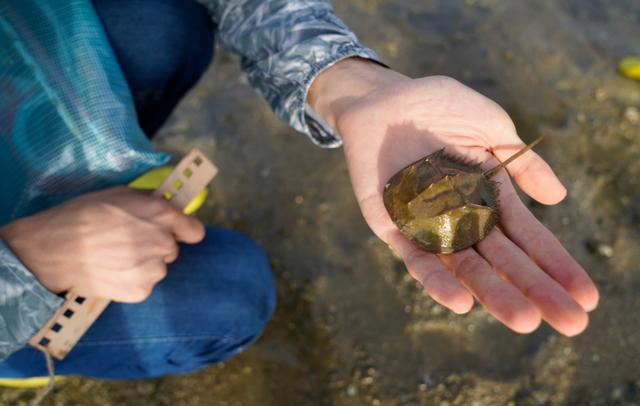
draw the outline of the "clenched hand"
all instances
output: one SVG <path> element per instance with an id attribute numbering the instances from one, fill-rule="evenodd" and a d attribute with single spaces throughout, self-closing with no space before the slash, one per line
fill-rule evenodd
<path id="1" fill-rule="evenodd" d="M 105 298 L 121 302 L 140 302 L 149 296 L 153 288 L 166 274 L 166 264 L 176 260 L 178 253 L 177 242 L 198 243 L 204 236 L 204 226 L 196 219 L 185 215 L 166 201 L 126 187 L 117 187 L 81 196 L 57 207 L 18 220 L 0 228 L 0 236 L 43 285 L 55 293 L 71 290 L 82 296 Z"/>

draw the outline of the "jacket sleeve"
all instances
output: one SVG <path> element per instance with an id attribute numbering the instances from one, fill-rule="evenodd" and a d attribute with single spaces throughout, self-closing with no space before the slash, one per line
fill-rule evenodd
<path id="1" fill-rule="evenodd" d="M 63 299 L 45 289 L 4 243 L 0 239 L 0 361 L 23 346 L 53 315 L 62 303 Z"/>
<path id="2" fill-rule="evenodd" d="M 340 137 L 305 103 L 308 90 L 313 80 L 322 70 L 347 57 L 357 56 L 380 62 L 374 52 L 361 44 L 353 33 L 334 13 L 328 0 L 198 0 L 208 8 L 217 26 L 219 40 L 224 47 L 239 54 L 242 59 L 242 67 L 253 87 L 265 97 L 278 117 L 295 129 L 310 136 L 313 142 L 324 147 L 337 147 L 341 145 Z"/>

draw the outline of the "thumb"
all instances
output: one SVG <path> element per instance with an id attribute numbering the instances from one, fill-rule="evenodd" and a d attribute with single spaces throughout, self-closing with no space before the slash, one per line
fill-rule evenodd
<path id="1" fill-rule="evenodd" d="M 538 154 L 533 151 L 527 151 L 527 152 L 507 165 L 507 169 L 510 175 L 524 192 L 531 197 L 541 203 L 549 205 L 556 204 L 563 200 L 567 193 L 566 189 L 562 184 L 548 164 Z M 526 146 L 516 134 L 511 137 L 515 142 L 508 143 L 508 146 L 496 148 L 493 152 L 499 161 L 503 162 Z"/>

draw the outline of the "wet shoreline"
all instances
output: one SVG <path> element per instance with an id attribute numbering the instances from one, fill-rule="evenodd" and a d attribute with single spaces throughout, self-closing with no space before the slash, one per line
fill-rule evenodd
<path id="1" fill-rule="evenodd" d="M 222 50 L 206 76 L 181 104 L 158 138 L 160 148 L 183 153 L 192 145 L 203 149 L 222 170 L 200 217 L 208 223 L 241 230 L 259 242 L 268 253 L 278 285 L 278 310 L 259 342 L 234 359 L 187 376 L 125 382 L 110 382 L 73 378 L 58 387 L 48 404 L 122 405 L 374 405 L 605 405 L 640 404 L 640 207 L 640 120 L 633 112 L 640 108 L 640 82 L 624 79 L 615 72 L 618 57 L 640 52 L 640 4 L 634 1 L 549 1 L 449 0 L 417 2 L 408 0 L 354 0 L 334 4 L 339 15 L 391 66 L 409 75 L 446 74 L 458 79 L 499 102 L 512 116 L 522 137 L 528 142 L 544 131 L 549 137 L 537 148 L 567 186 L 570 195 L 563 203 L 549 208 L 524 199 L 535 214 L 557 236 L 597 282 L 602 298 L 585 334 L 570 339 L 557 335 L 547 325 L 530 335 L 516 335 L 497 323 L 478 305 L 466 316 L 456 316 L 426 297 L 383 243 L 377 240 L 364 224 L 351 190 L 341 150 L 322 150 L 278 121 L 240 73 L 237 58 Z M 26 402 L 33 392 L 0 389 L 0 404 Z"/>

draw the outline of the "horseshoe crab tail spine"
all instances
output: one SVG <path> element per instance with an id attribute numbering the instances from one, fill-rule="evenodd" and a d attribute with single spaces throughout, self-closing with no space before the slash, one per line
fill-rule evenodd
<path id="1" fill-rule="evenodd" d="M 484 172 L 484 176 L 488 179 L 494 175 L 500 170 L 505 167 L 519 157 L 537 145 L 545 136 L 545 134 L 542 134 L 535 140 L 514 154 L 505 161 L 496 166 L 495 167 Z"/>

